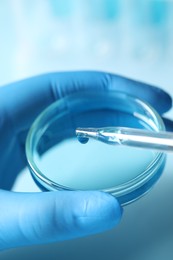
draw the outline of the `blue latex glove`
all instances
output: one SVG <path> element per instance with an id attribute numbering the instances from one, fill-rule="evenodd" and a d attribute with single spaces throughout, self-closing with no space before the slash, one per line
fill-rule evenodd
<path id="1" fill-rule="evenodd" d="M 110 195 L 100 192 L 95 191 L 85 192 L 66 192 L 24 193 L 9 192 L 17 175 L 26 165 L 25 150 L 25 141 L 28 130 L 36 116 L 46 107 L 56 100 L 61 98 L 69 94 L 85 89 L 91 89 L 121 90 L 141 98 L 149 102 L 161 113 L 168 110 L 171 106 L 171 99 L 167 94 L 159 89 L 121 77 L 107 73 L 91 72 L 69 72 L 67 73 L 52 73 L 35 77 L 11 84 L 1 88 L 0 89 L 0 181 L 1 214 L 0 215 L 0 249 L 3 249 L 25 245 L 40 244 L 70 239 L 84 236 L 104 231 L 117 225 L 121 219 L 122 211 L 121 207 L 116 199 Z"/>

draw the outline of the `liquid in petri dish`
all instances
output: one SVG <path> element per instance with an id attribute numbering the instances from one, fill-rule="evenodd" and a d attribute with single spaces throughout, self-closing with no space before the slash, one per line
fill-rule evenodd
<path id="1" fill-rule="evenodd" d="M 86 145 L 82 145 L 75 137 L 64 141 L 50 149 L 42 156 L 37 158 L 36 163 L 44 175 L 52 181 L 72 189 L 85 190 L 101 190 L 111 188 L 127 182 L 135 178 L 146 169 L 155 157 L 155 151 L 131 147 L 119 146 L 111 146 L 91 139 Z M 79 140 L 83 143 L 86 143 L 85 137 L 84 140 Z"/>

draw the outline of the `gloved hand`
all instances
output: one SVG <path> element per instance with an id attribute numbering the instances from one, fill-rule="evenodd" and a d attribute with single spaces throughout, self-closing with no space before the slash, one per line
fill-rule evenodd
<path id="1" fill-rule="evenodd" d="M 72 192 L 63 191 L 39 193 L 20 193 L 8 191 L 12 186 L 18 173 L 26 166 L 25 149 L 25 141 L 28 130 L 36 116 L 46 107 L 56 100 L 61 98 L 69 94 L 85 89 L 93 89 L 97 90 L 104 89 L 109 90 L 113 89 L 122 91 L 141 98 L 149 102 L 161 113 L 167 111 L 171 106 L 171 100 L 169 95 L 159 89 L 118 76 L 106 73 L 94 72 L 70 72 L 66 73 L 51 73 L 35 77 L 11 84 L 0 88 L 0 188 L 1 186 L 0 195 L 1 200 L 0 213 L 0 249 L 3 249 L 25 245 L 40 244 L 70 239 L 84 236 L 104 231 L 111 228 L 119 223 L 122 213 L 121 207 L 116 199 L 110 195 L 96 191 Z"/>

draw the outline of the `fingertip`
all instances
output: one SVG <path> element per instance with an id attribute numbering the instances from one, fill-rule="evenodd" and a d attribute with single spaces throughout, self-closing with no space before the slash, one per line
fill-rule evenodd
<path id="1" fill-rule="evenodd" d="M 117 226 L 120 221 L 122 216 L 123 210 L 117 199 L 111 195 L 103 192 L 90 192 L 89 196 L 83 202 L 83 210 L 80 210 L 80 213 L 78 212 L 79 213 L 76 218 L 76 226 L 78 226 L 79 230 L 83 230 L 85 232 L 89 234 L 94 233 L 98 233 L 103 232 Z"/>
<path id="2" fill-rule="evenodd" d="M 158 113 L 162 114 L 168 111 L 172 106 L 172 99 L 170 95 L 163 89 L 159 87 L 146 83 L 129 78 L 124 77 L 119 75 L 108 73 L 109 82 L 108 87 L 110 89 L 126 93 L 126 94 L 134 96 L 148 103 L 153 106 L 156 110 Z M 160 102 L 157 101 L 159 100 Z"/>
<path id="3" fill-rule="evenodd" d="M 105 214 L 105 211 L 107 215 L 110 219 L 110 221 L 112 221 L 114 225 L 118 224 L 120 220 L 123 213 L 123 209 L 117 199 L 112 195 L 104 192 L 100 192 L 100 198 L 102 203 L 101 204 L 100 211 L 104 212 Z"/>

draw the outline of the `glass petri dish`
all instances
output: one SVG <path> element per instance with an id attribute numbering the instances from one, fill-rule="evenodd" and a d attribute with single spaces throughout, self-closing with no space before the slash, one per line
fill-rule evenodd
<path id="1" fill-rule="evenodd" d="M 46 191 L 67 190 L 99 190 L 110 193 L 117 198 L 123 206 L 139 198 L 149 191 L 157 181 L 162 174 L 166 159 L 165 153 L 139 148 L 116 146 L 112 146 L 92 140 L 85 145 L 78 142 L 75 132 L 76 128 L 81 127 L 102 127 L 117 126 L 139 128 L 154 131 L 164 131 L 165 127 L 161 118 L 155 110 L 148 104 L 132 96 L 116 91 L 83 91 L 65 97 L 57 101 L 44 110 L 35 121 L 31 127 L 26 140 L 26 155 L 29 169 L 34 180 L 41 189 Z"/>

